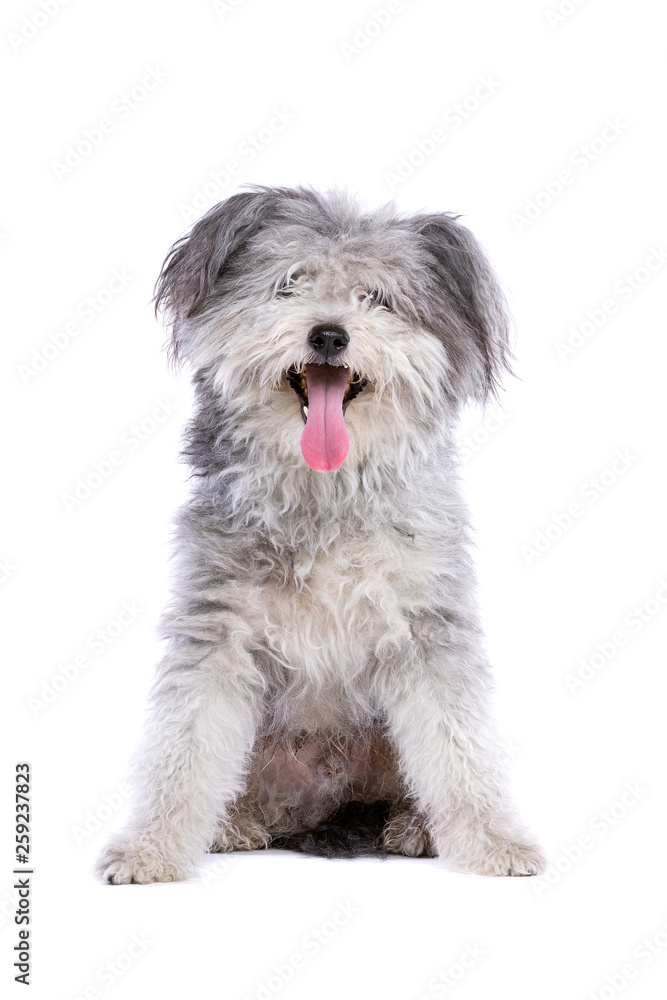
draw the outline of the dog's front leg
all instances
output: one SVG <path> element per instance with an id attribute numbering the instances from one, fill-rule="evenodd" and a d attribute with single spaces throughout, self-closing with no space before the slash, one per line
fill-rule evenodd
<path id="1" fill-rule="evenodd" d="M 151 696 L 151 715 L 142 747 L 134 760 L 132 785 L 135 798 L 128 826 L 112 838 L 96 862 L 96 874 L 112 884 L 183 880 L 211 844 L 220 816 L 244 787 L 246 762 L 254 741 L 262 706 L 262 682 L 251 655 L 230 641 L 216 644 L 186 640 L 176 641 L 160 667 Z"/>
<path id="2" fill-rule="evenodd" d="M 488 706 L 491 679 L 483 654 L 474 645 L 448 644 L 441 640 L 429 648 L 417 643 L 402 664 L 400 682 L 393 670 L 393 682 L 386 684 L 383 699 L 389 729 L 399 755 L 400 769 L 430 828 L 437 854 L 450 866 L 460 871 L 486 875 L 533 875 L 544 869 L 544 857 L 538 844 L 524 829 L 511 801 L 502 752 Z"/>

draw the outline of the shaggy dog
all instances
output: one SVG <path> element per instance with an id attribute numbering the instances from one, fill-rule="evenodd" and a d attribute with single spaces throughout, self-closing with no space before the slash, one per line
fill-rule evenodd
<path id="1" fill-rule="evenodd" d="M 474 598 L 474 573 L 468 549 L 468 517 L 457 484 L 454 428 L 462 404 L 492 395 L 509 360 L 507 311 L 492 269 L 474 237 L 450 213 L 401 216 L 391 206 L 364 215 L 346 195 L 256 186 L 215 206 L 171 249 L 158 280 L 155 297 L 172 330 L 172 356 L 192 368 L 197 406 L 187 432 L 185 453 L 194 473 L 191 497 L 178 516 L 174 597 L 162 624 L 168 647 L 152 691 L 150 723 L 134 769 L 134 808 L 126 828 L 114 836 L 97 863 L 97 874 L 113 884 L 184 880 L 205 852 L 285 846 L 326 854 L 387 853 L 439 856 L 458 871 L 490 875 L 532 875 L 543 869 L 542 851 L 520 823 L 509 795 L 502 753 L 488 709 L 491 678 Z"/>

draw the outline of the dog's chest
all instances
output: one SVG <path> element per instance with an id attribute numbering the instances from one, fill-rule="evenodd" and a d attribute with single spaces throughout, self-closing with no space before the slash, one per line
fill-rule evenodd
<path id="1" fill-rule="evenodd" d="M 265 588 L 262 592 L 264 628 L 270 647 L 293 667 L 318 668 L 339 678 L 348 670 L 357 671 L 382 641 L 398 643 L 411 637 L 407 613 L 412 608 L 428 603 L 434 574 L 433 557 L 416 546 L 412 539 L 393 531 L 377 531 L 358 537 L 339 538 L 325 551 L 321 550 L 312 556 L 304 552 L 295 555 L 288 585 Z"/>

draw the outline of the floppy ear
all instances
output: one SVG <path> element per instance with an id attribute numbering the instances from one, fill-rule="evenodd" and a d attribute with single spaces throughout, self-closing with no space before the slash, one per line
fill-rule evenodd
<path id="1" fill-rule="evenodd" d="M 481 246 L 471 232 L 457 221 L 458 216 L 450 213 L 418 215 L 411 222 L 419 233 L 429 287 L 426 297 L 428 305 L 427 326 L 443 340 L 456 377 L 456 388 L 461 395 L 482 402 L 497 394 L 502 374 L 511 370 L 511 353 L 509 341 L 510 319 L 506 301 L 494 272 Z"/>
<path id="2" fill-rule="evenodd" d="M 184 321 L 191 319 L 203 311 L 218 281 L 247 241 L 261 228 L 272 194 L 267 188 L 234 195 L 214 207 L 194 225 L 188 234 L 174 244 L 167 255 L 156 283 L 154 299 L 156 311 L 162 310 L 172 330 L 170 349 L 172 359 L 178 362 L 181 345 L 179 331 Z"/>

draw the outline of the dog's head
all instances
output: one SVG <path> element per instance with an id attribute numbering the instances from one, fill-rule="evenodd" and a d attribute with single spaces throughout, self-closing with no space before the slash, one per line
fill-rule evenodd
<path id="1" fill-rule="evenodd" d="M 469 398 L 483 401 L 494 391 L 509 358 L 506 304 L 488 261 L 473 235 L 449 213 L 399 216 L 391 206 L 365 215 L 343 194 L 322 195 L 312 190 L 258 187 L 233 196 L 211 209 L 169 253 L 156 285 L 156 305 L 164 309 L 172 331 L 172 356 L 186 360 L 220 401 L 228 425 L 239 438 L 273 450 L 286 459 L 304 461 L 318 472 L 333 471 L 343 463 L 352 444 L 357 460 L 395 456 L 405 449 L 428 449 L 430 440 Z"/>

